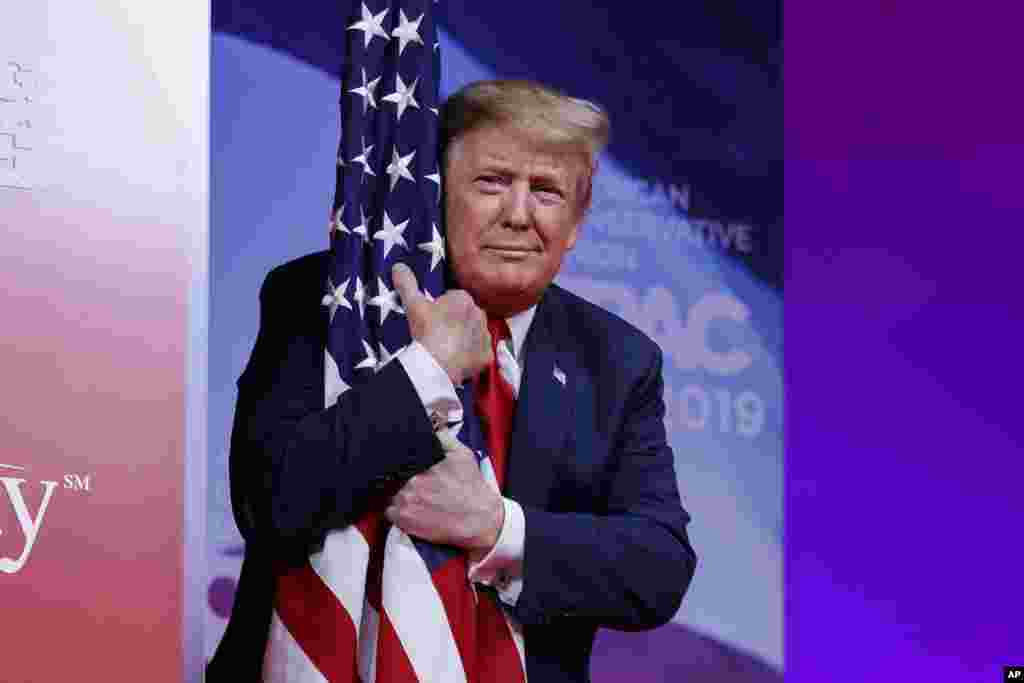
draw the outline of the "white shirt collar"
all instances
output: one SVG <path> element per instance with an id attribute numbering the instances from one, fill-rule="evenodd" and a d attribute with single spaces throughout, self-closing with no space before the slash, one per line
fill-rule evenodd
<path id="1" fill-rule="evenodd" d="M 506 319 L 508 325 L 511 333 L 513 346 L 512 352 L 517 360 L 522 359 L 522 348 L 535 315 L 537 306 L 535 305 Z"/>

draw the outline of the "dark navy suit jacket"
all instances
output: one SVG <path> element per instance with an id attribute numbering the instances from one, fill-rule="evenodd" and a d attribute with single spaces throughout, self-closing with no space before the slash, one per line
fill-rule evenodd
<path id="1" fill-rule="evenodd" d="M 512 612 L 524 626 L 528 677 L 532 682 L 587 681 L 591 646 L 598 626 L 637 631 L 663 624 L 675 614 L 693 575 L 697 559 L 684 530 L 690 518 L 681 505 L 664 425 L 662 353 L 649 338 L 621 319 L 552 284 L 544 294 L 524 344 L 525 368 L 514 420 L 504 494 L 521 504 L 525 517 L 523 590 Z M 273 599 L 273 566 L 283 562 L 299 562 L 320 546 L 328 531 L 351 524 L 376 498 L 444 457 L 425 411 L 401 363 L 389 363 L 367 385 L 344 392 L 336 405 L 324 410 L 324 352 L 328 319 L 319 299 L 327 274 L 327 253 L 319 252 L 278 267 L 269 274 L 261 291 L 261 324 L 253 353 L 241 377 L 230 454 L 232 502 L 237 523 L 246 541 L 246 553 L 229 627 L 208 670 L 208 680 L 258 681 Z M 565 385 L 554 378 L 556 366 L 565 374 Z"/>

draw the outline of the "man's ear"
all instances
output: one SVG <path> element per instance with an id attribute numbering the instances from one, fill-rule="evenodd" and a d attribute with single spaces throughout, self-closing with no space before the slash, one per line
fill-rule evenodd
<path id="1" fill-rule="evenodd" d="M 574 247 L 578 239 L 580 227 L 581 227 L 583 222 L 582 218 L 574 224 L 568 236 L 567 243 L 567 250 L 572 250 Z"/>
<path id="2" fill-rule="evenodd" d="M 596 175 L 598 167 L 598 161 L 595 159 L 589 170 L 589 174 L 583 179 L 578 206 L 578 222 L 582 223 L 590 209 L 592 201 L 593 185 L 593 180 Z"/>
<path id="3" fill-rule="evenodd" d="M 567 243 L 567 250 L 573 249 L 578 239 L 580 229 L 591 207 L 594 171 L 596 173 L 596 161 L 592 168 L 591 175 L 584 181 L 578 204 L 576 220 L 568 236 Z"/>

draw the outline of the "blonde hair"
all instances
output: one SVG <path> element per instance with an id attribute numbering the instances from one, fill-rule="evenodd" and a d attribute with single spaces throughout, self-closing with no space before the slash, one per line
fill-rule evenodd
<path id="1" fill-rule="evenodd" d="M 610 132 L 610 122 L 606 113 L 598 106 L 588 101 L 571 97 L 539 83 L 523 80 L 491 80 L 471 83 L 449 97 L 440 109 L 440 158 L 446 162 L 451 145 L 463 134 L 481 127 L 491 125 L 512 126 L 540 144 L 570 148 L 582 153 L 587 163 L 587 171 L 580 180 L 585 184 L 580 195 L 584 210 L 589 205 L 593 176 L 596 171 L 598 157 L 608 143 Z"/>

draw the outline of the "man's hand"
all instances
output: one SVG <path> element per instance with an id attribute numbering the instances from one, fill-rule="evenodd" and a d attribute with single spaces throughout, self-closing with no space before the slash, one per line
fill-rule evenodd
<path id="1" fill-rule="evenodd" d="M 501 496 L 485 481 L 473 452 L 454 438 L 445 443 L 446 458 L 428 470 L 410 478 L 395 495 L 385 513 L 388 520 L 410 535 L 439 544 L 453 545 L 469 552 L 471 557 L 482 558 L 496 543 L 504 521 L 504 506 Z"/>
<path id="2" fill-rule="evenodd" d="M 432 303 L 426 299 L 420 291 L 414 273 L 404 264 L 399 263 L 392 268 L 392 278 L 395 289 L 399 294 L 409 320 L 412 337 L 425 347 L 457 386 L 465 380 L 478 374 L 488 365 L 492 357 L 491 342 L 485 315 L 465 290 L 450 290 Z"/>

